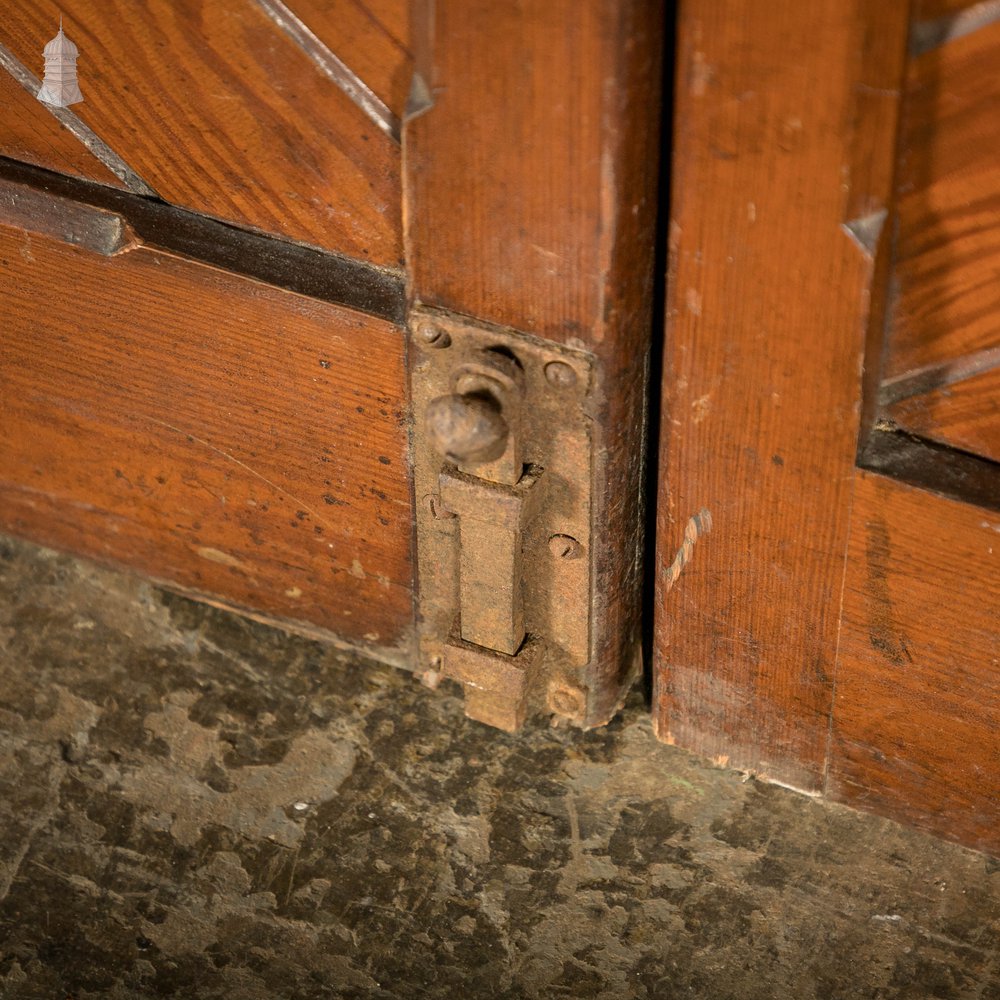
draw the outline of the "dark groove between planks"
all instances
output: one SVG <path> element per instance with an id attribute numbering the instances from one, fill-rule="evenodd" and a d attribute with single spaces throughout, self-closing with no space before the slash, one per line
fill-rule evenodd
<path id="1" fill-rule="evenodd" d="M 881 425 L 872 430 L 860 452 L 857 463 L 860 468 L 887 476 L 915 487 L 928 490 L 952 499 L 1000 512 L 1000 464 L 985 458 L 916 436 L 900 429 Z"/>
<path id="2" fill-rule="evenodd" d="M 25 185 L 67 199 L 115 212 L 128 222 L 143 243 L 286 290 L 350 308 L 402 325 L 405 312 L 405 288 L 403 275 L 352 258 L 247 230 L 147 197 L 0 157 L 0 178 Z"/>

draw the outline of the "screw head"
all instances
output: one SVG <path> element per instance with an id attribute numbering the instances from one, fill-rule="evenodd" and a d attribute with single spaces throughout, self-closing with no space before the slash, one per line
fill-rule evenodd
<path id="1" fill-rule="evenodd" d="M 550 537 L 548 542 L 551 553 L 557 558 L 564 559 L 577 559 L 582 555 L 583 547 L 576 539 L 571 536 L 564 534 L 555 534 Z"/>
<path id="2" fill-rule="evenodd" d="M 585 707 L 585 696 L 581 690 L 565 685 L 550 687 L 548 695 L 548 704 L 550 709 L 560 715 L 579 718 L 583 715 Z"/>
<path id="3" fill-rule="evenodd" d="M 438 349 L 449 347 L 452 339 L 444 330 L 428 319 L 420 319 L 413 328 L 413 338 L 426 347 Z"/>
<path id="4" fill-rule="evenodd" d="M 560 361 L 551 361 L 545 367 L 544 371 L 548 383 L 555 388 L 568 389 L 575 385 L 577 381 L 577 373 L 570 365 Z"/>

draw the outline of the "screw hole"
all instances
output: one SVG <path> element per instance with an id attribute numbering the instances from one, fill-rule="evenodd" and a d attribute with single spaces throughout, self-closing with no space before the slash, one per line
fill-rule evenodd
<path id="1" fill-rule="evenodd" d="M 549 540 L 549 547 L 551 552 L 556 558 L 563 559 L 576 559 L 581 557 L 583 549 L 582 545 L 573 537 L 565 534 L 553 534 Z"/>

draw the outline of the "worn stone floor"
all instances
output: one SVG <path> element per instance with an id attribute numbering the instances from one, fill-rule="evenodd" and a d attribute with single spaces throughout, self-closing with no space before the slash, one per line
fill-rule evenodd
<path id="1" fill-rule="evenodd" d="M 513 738 L 464 720 L 457 696 L 424 690 L 410 676 L 164 593 L 146 583 L 20 543 L 0 541 L 0 997 L 14 998 L 476 998 L 1000 998 L 1000 864 L 883 821 L 718 770 L 654 740 L 640 697 L 609 729 L 585 734 L 538 725 Z"/>

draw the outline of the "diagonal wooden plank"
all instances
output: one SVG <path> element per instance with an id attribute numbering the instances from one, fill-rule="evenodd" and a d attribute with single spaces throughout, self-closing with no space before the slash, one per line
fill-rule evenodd
<path id="1" fill-rule="evenodd" d="M 340 88 L 370 120 L 378 128 L 387 134 L 396 142 L 400 141 L 400 119 L 351 67 L 281 0 L 256 0 L 259 6 L 271 19 L 312 61 L 318 70 Z"/>
<path id="2" fill-rule="evenodd" d="M 342 59 L 359 79 L 382 101 L 397 119 L 402 119 L 410 86 L 413 64 L 411 48 L 411 6 L 409 0 L 287 0 L 287 4 L 321 41 Z"/>
<path id="3" fill-rule="evenodd" d="M 43 105 L 5 68 L 0 68 L 0 155 L 117 187 L 127 186 Z"/>
<path id="4" fill-rule="evenodd" d="M 401 263 L 399 150 L 252 0 L 178 0 L 137 5 L 129 0 L 20 0 L 5 9 L 0 38 L 26 66 L 36 66 L 62 12 L 67 32 L 80 48 L 79 70 L 84 103 L 73 107 L 77 114 L 144 177 L 166 201 L 210 215 L 393 267 Z"/>

